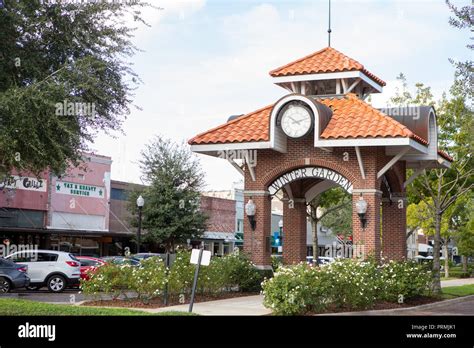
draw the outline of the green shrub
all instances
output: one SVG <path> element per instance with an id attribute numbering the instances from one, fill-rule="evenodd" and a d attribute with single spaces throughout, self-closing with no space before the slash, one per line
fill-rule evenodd
<path id="1" fill-rule="evenodd" d="M 377 301 L 382 300 L 394 302 L 398 302 L 400 294 L 405 299 L 425 294 L 430 289 L 431 281 L 431 273 L 425 266 L 412 262 L 391 262 L 379 266 L 375 261 L 367 261 L 363 262 L 351 259 L 340 259 L 330 264 L 319 267 L 315 267 L 304 264 L 293 266 L 280 267 L 273 278 L 263 281 L 264 305 L 272 310 L 275 314 L 288 315 L 297 315 L 309 312 L 320 312 L 332 306 L 343 309 L 353 310 L 370 308 Z"/>
<path id="2" fill-rule="evenodd" d="M 320 311 L 327 307 L 324 294 L 327 290 L 326 283 L 327 285 L 325 270 L 302 263 L 298 265 L 289 267 L 282 266 L 278 269 L 273 278 L 267 279 L 262 284 L 264 299 L 264 305 L 278 315 L 296 315 L 303 314 L 309 311 Z"/>
<path id="3" fill-rule="evenodd" d="M 128 283 L 129 290 L 134 292 L 141 301 L 147 304 L 151 299 L 160 295 L 164 289 L 165 285 L 167 281 L 166 276 L 166 267 L 163 261 L 157 257 L 152 257 L 141 261 L 140 267 L 132 267 L 131 276 Z"/>
<path id="4" fill-rule="evenodd" d="M 127 293 L 131 293 L 145 303 L 149 302 L 153 298 L 161 294 L 166 283 L 165 266 L 162 260 L 158 258 L 149 258 L 141 262 L 140 267 L 128 265 L 107 264 L 97 269 L 95 273 L 90 275 L 90 279 L 86 281 L 81 281 L 82 292 L 87 295 L 97 297 L 101 294 L 109 295 L 114 299 L 121 297 L 127 298 Z"/>
<path id="5" fill-rule="evenodd" d="M 179 251 L 173 264 L 170 268 L 168 277 L 169 291 L 172 294 L 187 294 L 191 292 L 194 276 L 195 269 L 195 265 L 190 263 L 190 259 L 191 253 L 187 251 Z"/>
<path id="6" fill-rule="evenodd" d="M 375 280 L 377 267 L 375 263 L 370 261 L 362 262 L 352 259 L 339 259 L 328 265 L 322 267 L 327 274 L 328 288 L 327 298 L 329 302 L 339 308 L 356 309 L 363 309 L 371 306 L 374 302 L 377 289 Z"/>
<path id="7" fill-rule="evenodd" d="M 273 255 L 271 257 L 272 268 L 274 272 L 278 270 L 279 267 L 283 265 L 283 262 L 282 257 Z"/>
<path id="8" fill-rule="evenodd" d="M 401 300 L 407 299 L 422 295 L 431 289 L 432 279 L 432 273 L 426 266 L 413 261 L 406 261 L 402 262 L 398 261 L 389 261 L 389 262 L 381 265 L 378 269 L 378 285 L 379 289 L 377 299 L 393 302 L 397 302 Z"/>
<path id="9" fill-rule="evenodd" d="M 233 253 L 222 258 L 222 271 L 225 278 L 224 282 L 227 289 L 236 288 L 240 291 L 244 292 L 257 291 L 261 291 L 261 283 L 264 278 L 264 274 L 261 274 L 247 257 L 237 252 L 238 253 Z"/>
<path id="10" fill-rule="evenodd" d="M 81 280 L 81 289 L 84 294 L 93 296 L 94 297 L 98 297 L 101 293 L 110 296 L 114 299 L 121 297 L 127 297 L 126 292 L 130 290 L 131 284 L 132 272 L 134 267 L 129 265 L 107 264 L 97 269 L 95 273 L 89 273 L 89 280 Z"/>

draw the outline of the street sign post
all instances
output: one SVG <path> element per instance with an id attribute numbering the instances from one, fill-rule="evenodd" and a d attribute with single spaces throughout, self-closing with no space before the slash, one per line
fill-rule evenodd
<path id="1" fill-rule="evenodd" d="M 210 264 L 211 252 L 201 248 L 199 249 L 193 249 L 192 251 L 190 263 L 195 264 L 196 264 L 196 268 L 194 278 L 192 290 L 191 298 L 189 306 L 189 312 L 192 312 L 197 284 L 198 277 L 199 273 L 200 265 L 208 266 Z"/>

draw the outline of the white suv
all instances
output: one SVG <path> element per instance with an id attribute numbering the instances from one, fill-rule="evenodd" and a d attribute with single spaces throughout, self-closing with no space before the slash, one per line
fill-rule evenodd
<path id="1" fill-rule="evenodd" d="M 47 250 L 28 250 L 16 252 L 6 257 L 14 262 L 23 264 L 28 266 L 28 275 L 30 278 L 30 288 L 38 289 L 46 285 L 51 292 L 61 292 L 67 287 L 78 286 L 80 281 L 80 262 L 72 254 L 64 252 Z"/>

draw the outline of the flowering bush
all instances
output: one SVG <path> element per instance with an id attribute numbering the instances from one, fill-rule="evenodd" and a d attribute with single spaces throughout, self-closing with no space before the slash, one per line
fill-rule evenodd
<path id="1" fill-rule="evenodd" d="M 169 276 L 168 275 L 169 292 L 175 294 L 185 294 L 191 292 L 195 269 L 195 265 L 190 263 L 190 259 L 191 253 L 186 251 L 179 251 L 173 264 L 170 269 Z"/>
<path id="2" fill-rule="evenodd" d="M 221 258 L 221 264 L 219 268 L 221 270 L 224 277 L 224 284 L 229 290 L 232 288 L 238 288 L 239 291 L 261 291 L 261 282 L 263 281 L 263 277 L 256 269 L 252 263 L 247 257 L 236 252 Z"/>
<path id="3" fill-rule="evenodd" d="M 264 299 L 264 305 L 272 310 L 275 314 L 286 315 L 292 315 L 303 314 L 309 311 L 319 311 L 325 308 L 324 295 L 326 288 L 325 274 L 324 270 L 303 263 L 292 267 L 279 267 L 273 278 L 265 279 L 262 284 Z"/>
<path id="4" fill-rule="evenodd" d="M 107 264 L 97 269 L 94 273 L 89 273 L 89 280 L 81 280 L 81 289 L 84 294 L 97 297 L 101 294 L 109 295 L 114 299 L 121 297 L 127 297 L 127 292 L 130 288 L 133 266 L 128 265 Z"/>
<path id="5" fill-rule="evenodd" d="M 431 282 L 431 274 L 421 265 L 411 262 L 390 262 L 379 266 L 373 261 L 362 262 L 351 259 L 339 259 L 333 263 L 319 267 L 310 266 L 303 263 L 295 266 L 281 266 L 272 279 L 265 280 L 262 284 L 265 306 L 272 309 L 275 314 L 286 315 L 296 315 L 308 312 L 320 312 L 331 306 L 350 310 L 370 308 L 376 301 L 382 300 L 396 302 L 400 299 L 399 295 L 408 298 L 423 295 L 429 289 Z"/>
<path id="6" fill-rule="evenodd" d="M 152 257 L 141 261 L 140 267 L 131 267 L 131 271 L 130 278 L 128 282 L 128 290 L 133 291 L 142 302 L 146 303 L 150 301 L 151 299 L 160 295 L 164 289 L 167 280 L 165 271 L 166 267 L 162 259 L 156 257 Z"/>
<path id="7" fill-rule="evenodd" d="M 328 301 L 334 304 L 336 307 L 352 309 L 359 308 L 366 308 L 370 306 L 374 303 L 377 289 L 375 280 L 377 267 L 375 263 L 371 262 L 361 262 L 351 259 L 337 259 L 336 261 L 324 267 L 328 281 Z"/>
<path id="8" fill-rule="evenodd" d="M 251 262 L 244 256 L 237 253 L 233 253 L 224 257 L 213 257 L 209 266 L 201 267 L 198 282 L 198 291 L 202 293 L 217 293 L 226 290 L 228 291 L 237 289 L 241 291 L 259 291 L 262 278 Z M 185 251 L 179 252 L 169 274 L 169 282 L 170 292 L 177 294 L 191 292 L 195 269 L 195 265 L 190 264 L 190 253 Z"/>
<path id="9" fill-rule="evenodd" d="M 378 299 L 394 302 L 418 296 L 431 289 L 432 272 L 423 265 L 412 261 L 402 262 L 390 261 L 382 265 L 378 269 L 379 273 L 378 277 L 380 290 L 378 294 Z"/>

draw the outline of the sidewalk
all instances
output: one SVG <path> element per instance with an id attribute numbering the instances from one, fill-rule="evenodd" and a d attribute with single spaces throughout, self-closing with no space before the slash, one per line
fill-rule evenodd
<path id="1" fill-rule="evenodd" d="M 193 307 L 193 313 L 201 315 L 232 316 L 261 316 L 271 314 L 271 310 L 263 307 L 263 295 L 251 295 L 221 300 L 204 302 L 200 303 L 195 303 Z M 328 315 L 418 315 L 416 307 L 393 310 L 370 311 L 343 313 L 325 314 Z M 155 313 L 170 311 L 188 312 L 189 305 L 185 304 L 160 308 L 154 308 L 150 309 L 140 308 L 133 308 L 131 309 Z M 450 303 L 459 303 L 459 306 L 465 306 L 467 311 L 461 314 L 469 313 L 473 313 L 474 303 L 474 295 L 464 299 L 469 302 L 469 306 L 466 306 L 467 303 L 460 304 L 465 301 L 461 299 L 449 300 L 444 301 L 443 307 Z M 474 278 L 456 279 L 441 282 L 441 287 L 460 286 L 468 284 L 474 284 Z M 433 304 L 424 305 L 419 308 L 420 313 L 427 313 L 420 310 L 428 311 L 441 305 L 437 303 Z"/>
<path id="2" fill-rule="evenodd" d="M 254 295 L 252 296 L 246 296 L 221 300 L 196 303 L 193 306 L 193 313 L 201 315 L 234 316 L 260 316 L 269 314 L 272 312 L 263 306 L 263 295 Z M 190 305 L 186 304 L 184 305 L 170 306 L 165 308 L 149 309 L 140 309 L 152 313 L 157 313 L 167 311 L 176 311 L 187 312 Z"/>
<path id="3" fill-rule="evenodd" d="M 441 287 L 460 286 L 465 285 L 474 284 L 474 278 L 466 278 L 464 279 L 455 279 L 443 281 L 441 281 Z"/>

